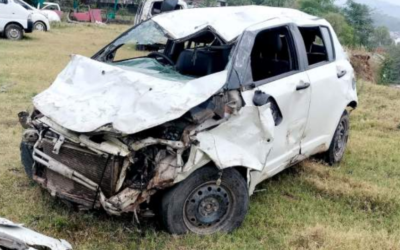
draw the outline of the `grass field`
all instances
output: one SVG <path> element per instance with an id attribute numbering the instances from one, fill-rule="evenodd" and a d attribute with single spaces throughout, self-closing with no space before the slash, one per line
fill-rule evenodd
<path id="1" fill-rule="evenodd" d="M 351 114 L 351 133 L 350 144 L 342 164 L 336 167 L 328 167 L 314 160 L 310 160 L 294 167 L 265 182 L 258 187 L 260 191 L 251 197 L 250 210 L 242 227 L 231 234 L 202 237 L 193 235 L 172 236 L 163 231 L 157 219 L 143 220 L 140 233 L 137 226 L 132 225 L 132 216 L 110 217 L 101 212 L 76 212 L 51 198 L 49 194 L 29 182 L 23 171 L 19 158 L 19 144 L 22 130 L 17 121 L 17 112 L 31 108 L 31 98 L 49 86 L 56 76 L 67 64 L 70 54 L 92 55 L 128 27 L 118 26 L 62 25 L 47 33 L 33 33 L 21 42 L 11 42 L 0 38 L 0 215 L 51 236 L 63 238 L 72 243 L 76 249 L 354 249 L 400 249 L 400 89 L 359 82 L 360 107 Z"/>

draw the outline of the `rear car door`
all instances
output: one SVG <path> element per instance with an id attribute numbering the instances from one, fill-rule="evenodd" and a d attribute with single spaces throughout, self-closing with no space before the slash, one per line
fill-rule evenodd
<path id="1" fill-rule="evenodd" d="M 328 26 L 308 26 L 299 28 L 303 38 L 308 59 L 307 74 L 310 79 L 312 100 L 310 105 L 309 120 L 302 143 L 302 153 L 308 156 L 325 151 L 328 149 L 339 120 L 345 109 L 348 103 L 348 96 L 349 90 L 353 76 L 353 70 L 349 62 L 345 59 L 337 60 L 335 50 L 335 38 L 333 33 Z"/>
<path id="2" fill-rule="evenodd" d="M 258 27 L 249 29 L 242 35 L 235 51 L 232 71 L 228 82 L 233 85 L 239 81 L 243 90 L 242 95 L 246 105 L 258 105 L 253 101 L 256 95 L 269 96 L 275 122 L 274 138 L 272 150 L 269 154 L 262 173 L 252 177 L 252 181 L 259 182 L 279 172 L 296 161 L 300 153 L 301 141 L 306 128 L 311 97 L 310 82 L 308 77 L 304 70 L 305 66 L 301 58 L 304 58 L 304 45 L 301 40 L 300 34 L 296 26 L 289 24 L 268 28 Z"/>

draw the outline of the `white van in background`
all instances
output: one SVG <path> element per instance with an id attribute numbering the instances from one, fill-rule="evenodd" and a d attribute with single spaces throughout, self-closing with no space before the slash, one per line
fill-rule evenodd
<path id="1" fill-rule="evenodd" d="M 33 25 L 34 30 L 43 31 L 49 31 L 50 29 L 50 22 L 49 13 L 42 12 L 34 7 L 30 5 L 22 0 L 14 0 L 15 3 L 20 5 L 30 12 L 32 15 L 32 21 L 33 19 L 34 27 Z M 55 13 L 54 12 L 52 16 L 53 20 L 55 18 L 59 20 L 59 16 Z"/>
<path id="2" fill-rule="evenodd" d="M 187 9 L 188 7 L 187 3 L 183 0 L 145 0 L 140 3 L 137 13 L 135 16 L 134 25 L 137 25 L 142 22 L 146 20 L 151 18 L 152 16 L 166 12 L 182 9 Z"/>
<path id="3" fill-rule="evenodd" d="M 33 32 L 33 26 L 34 24 L 31 13 L 20 5 L 14 2 L 14 0 L 0 0 L 0 33 L 10 40 L 18 40 L 22 39 L 24 32 L 29 33 Z"/>

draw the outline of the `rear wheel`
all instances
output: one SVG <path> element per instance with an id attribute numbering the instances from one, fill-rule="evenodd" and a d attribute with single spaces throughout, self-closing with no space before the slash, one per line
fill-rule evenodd
<path id="1" fill-rule="evenodd" d="M 5 36 L 10 40 L 21 40 L 23 36 L 23 30 L 19 25 L 15 24 L 8 24 L 5 30 Z"/>
<path id="2" fill-rule="evenodd" d="M 182 234 L 190 232 L 198 234 L 210 234 L 218 232 L 230 232 L 240 226 L 244 219 L 247 212 L 249 199 L 247 185 L 245 180 L 237 170 L 233 169 L 227 169 L 223 171 L 220 185 L 216 185 L 219 178 L 219 170 L 214 167 L 205 167 L 196 171 L 185 180 L 177 185 L 166 193 L 162 200 L 162 217 L 164 224 L 169 232 L 173 234 Z"/>
<path id="3" fill-rule="evenodd" d="M 344 155 L 346 149 L 349 136 L 349 115 L 347 111 L 348 110 L 345 110 L 340 120 L 336 130 L 329 149 L 326 153 L 325 156 L 326 160 L 328 164 L 333 165 L 339 163 L 342 159 Z"/>

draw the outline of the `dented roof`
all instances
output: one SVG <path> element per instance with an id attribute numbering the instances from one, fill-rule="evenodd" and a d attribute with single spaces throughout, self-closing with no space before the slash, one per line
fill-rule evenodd
<path id="1" fill-rule="evenodd" d="M 187 37 L 207 28 L 213 30 L 223 39 L 227 42 L 233 41 L 247 28 L 258 23 L 275 19 L 289 20 L 294 23 L 302 24 L 305 22 L 312 22 L 319 19 L 315 17 L 294 9 L 258 6 L 237 6 L 239 7 L 208 8 L 186 9 L 167 13 L 155 16 L 151 19 L 159 24 L 173 39 L 181 39 Z"/>

